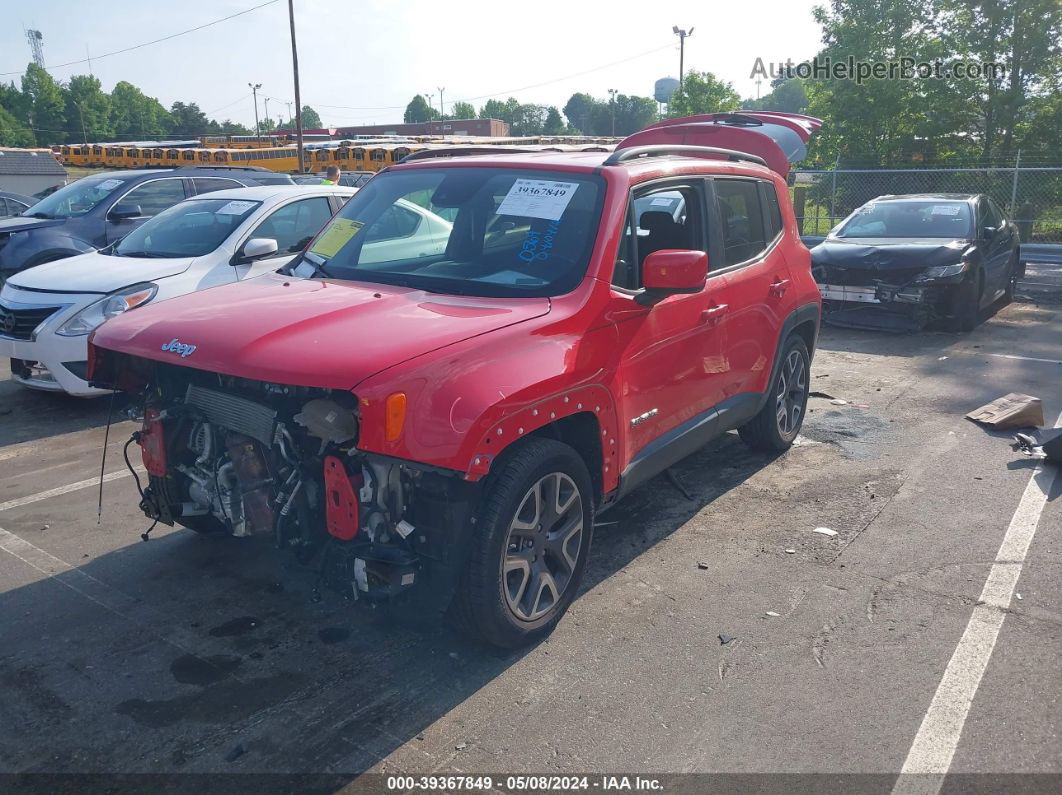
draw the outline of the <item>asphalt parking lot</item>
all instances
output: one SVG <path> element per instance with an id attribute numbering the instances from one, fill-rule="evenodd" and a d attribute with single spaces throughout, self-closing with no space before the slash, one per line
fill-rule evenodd
<path id="1" fill-rule="evenodd" d="M 1032 268 L 1020 298 L 966 336 L 940 332 L 896 336 L 827 328 L 813 366 L 811 409 L 799 444 L 777 460 L 748 452 L 732 433 L 674 468 L 675 481 L 659 476 L 601 518 L 583 592 L 550 640 L 519 654 L 501 655 L 467 643 L 447 629 L 403 627 L 330 594 L 312 601 L 313 576 L 264 544 L 159 527 L 146 544 L 134 486 L 120 459 L 129 423 L 111 428 L 101 521 L 95 499 L 108 403 L 26 392 L 8 379 L 0 382 L 0 743 L 0 773 L 327 773 L 345 780 L 360 772 L 781 772 L 881 774 L 885 792 L 901 767 L 946 758 L 956 773 L 1062 773 L 1062 477 L 1010 450 L 1008 434 L 984 431 L 962 415 L 1012 390 L 1042 397 L 1048 426 L 1062 413 L 1062 279 L 1059 266 Z M 1010 576 L 1014 599 L 985 598 L 1000 571 Z"/>

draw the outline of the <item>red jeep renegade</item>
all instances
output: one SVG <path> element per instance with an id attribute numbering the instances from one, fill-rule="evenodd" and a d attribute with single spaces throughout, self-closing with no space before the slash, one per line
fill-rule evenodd
<path id="1" fill-rule="evenodd" d="M 758 450 L 785 451 L 803 423 L 821 301 L 788 199 L 785 176 L 819 121 L 794 114 L 713 114 L 663 122 L 625 139 L 613 152 L 439 150 L 417 153 L 369 181 L 291 265 L 273 275 L 193 294 L 117 316 L 97 329 L 90 351 L 93 382 L 131 393 L 143 427 L 136 435 L 149 477 L 140 504 L 149 518 L 201 532 L 264 537 L 320 568 L 321 578 L 356 599 L 392 602 L 418 613 L 446 607 L 482 639 L 510 648 L 548 634 L 575 596 L 586 564 L 596 515 L 637 486 L 730 429 Z"/>

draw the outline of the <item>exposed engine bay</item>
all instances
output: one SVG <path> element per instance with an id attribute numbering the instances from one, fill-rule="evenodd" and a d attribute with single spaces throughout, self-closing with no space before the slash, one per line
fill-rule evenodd
<path id="1" fill-rule="evenodd" d="M 390 601 L 426 581 L 452 585 L 463 547 L 459 540 L 473 489 L 454 474 L 430 470 L 411 463 L 363 453 L 357 447 L 360 416 L 356 397 L 349 392 L 256 382 L 152 362 L 152 378 L 139 392 L 133 414 L 143 425 L 130 441 L 140 444 L 149 480 L 142 490 L 141 508 L 150 519 L 170 525 L 179 524 L 201 533 L 265 539 L 319 570 L 320 580 L 356 600 Z"/>

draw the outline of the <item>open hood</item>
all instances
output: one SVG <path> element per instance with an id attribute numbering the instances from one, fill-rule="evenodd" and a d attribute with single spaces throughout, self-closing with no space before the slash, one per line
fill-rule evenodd
<path id="1" fill-rule="evenodd" d="M 188 269 L 194 259 L 190 257 L 174 258 L 141 258 L 109 256 L 94 252 L 62 259 L 36 266 L 20 272 L 10 278 L 8 282 L 11 286 L 29 290 L 43 290 L 66 293 L 94 293 L 105 294 L 135 284 L 157 280 L 182 273 Z"/>
<path id="2" fill-rule="evenodd" d="M 617 150 L 644 145 L 677 145 L 706 146 L 730 149 L 762 157 L 772 170 L 784 177 L 788 175 L 790 164 L 801 161 L 807 154 L 806 145 L 811 136 L 823 124 L 820 120 L 803 114 L 772 112 L 742 112 L 706 114 L 662 121 L 628 137 L 617 145 Z"/>
<path id="3" fill-rule="evenodd" d="M 223 286 L 146 306 L 110 319 L 95 331 L 91 344 L 104 349 L 183 366 L 260 381 L 349 390 L 365 378 L 404 361 L 475 336 L 549 313 L 549 298 L 487 298 L 441 295 L 389 285 L 268 275 L 236 284 Z"/>

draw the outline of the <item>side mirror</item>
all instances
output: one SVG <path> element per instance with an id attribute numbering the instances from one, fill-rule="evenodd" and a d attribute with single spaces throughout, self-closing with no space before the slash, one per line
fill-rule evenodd
<path id="1" fill-rule="evenodd" d="M 143 213 L 140 205 L 122 204 L 118 204 L 113 207 L 108 214 L 108 219 L 118 221 L 132 219 L 142 217 Z"/>
<path id="2" fill-rule="evenodd" d="M 704 288 L 708 272 L 708 255 L 704 251 L 665 249 L 648 254 L 642 266 L 642 279 L 644 290 L 636 299 L 639 303 L 653 304 L 673 294 L 692 294 L 701 292 Z"/>
<path id="3" fill-rule="evenodd" d="M 982 235 L 983 239 L 987 241 L 991 241 L 996 235 L 998 231 L 996 227 L 992 226 L 985 226 L 982 230 Z"/>
<path id="4" fill-rule="evenodd" d="M 275 239 L 265 238 L 252 238 L 245 243 L 239 255 L 233 264 L 240 264 L 271 256 L 277 254 L 278 250 L 278 244 Z"/>

